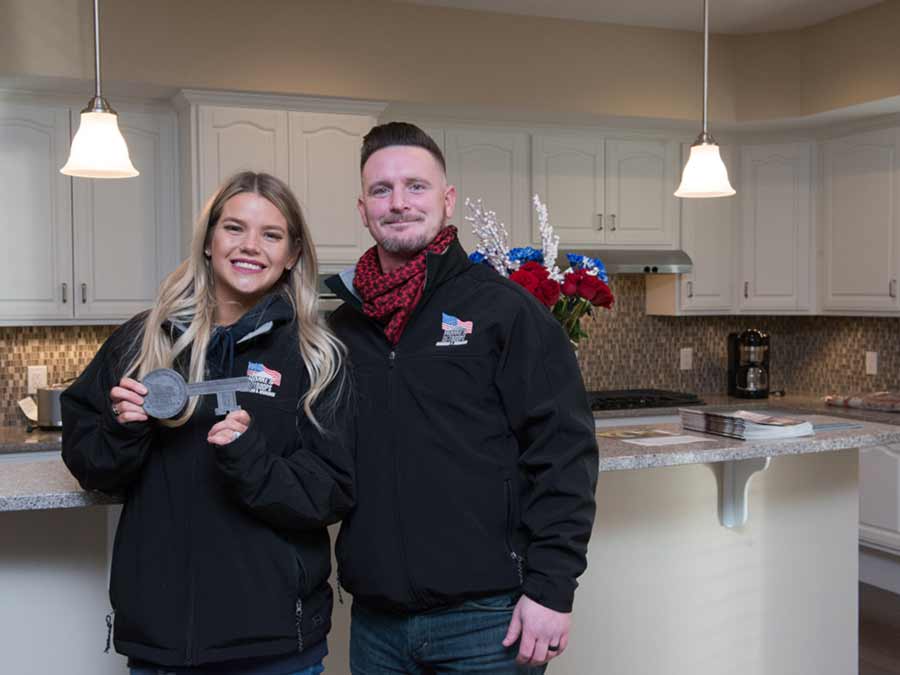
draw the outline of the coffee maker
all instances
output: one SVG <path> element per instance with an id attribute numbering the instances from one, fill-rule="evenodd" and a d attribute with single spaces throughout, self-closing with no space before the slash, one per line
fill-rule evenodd
<path id="1" fill-rule="evenodd" d="M 770 346 L 769 335 L 754 328 L 738 333 L 728 334 L 728 395 L 744 398 L 767 398 L 769 394 L 769 360 Z"/>

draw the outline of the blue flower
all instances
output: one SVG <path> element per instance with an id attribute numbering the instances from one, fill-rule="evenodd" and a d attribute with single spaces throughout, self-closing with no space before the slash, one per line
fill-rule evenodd
<path id="1" fill-rule="evenodd" d="M 508 255 L 511 261 L 522 263 L 534 261 L 543 264 L 543 252 L 532 247 L 518 247 L 510 250 Z"/>
<path id="2" fill-rule="evenodd" d="M 469 260 L 476 264 L 482 263 L 486 261 L 486 257 L 481 251 L 475 251 L 469 254 Z"/>
<path id="3" fill-rule="evenodd" d="M 567 255 L 568 262 L 573 270 L 584 269 L 595 274 L 604 282 L 608 282 L 608 277 L 605 266 L 601 260 L 597 258 L 593 258 L 583 255 L 571 253 Z"/>

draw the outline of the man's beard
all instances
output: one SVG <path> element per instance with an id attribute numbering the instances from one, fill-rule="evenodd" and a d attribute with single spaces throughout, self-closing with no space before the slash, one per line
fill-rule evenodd
<path id="1" fill-rule="evenodd" d="M 423 232 L 411 238 L 400 235 L 393 237 L 387 236 L 383 238 L 379 245 L 385 251 L 394 255 L 409 256 L 417 254 L 427 247 L 447 224 L 447 219 L 442 219 L 440 225 L 433 233 L 427 232 Z"/>

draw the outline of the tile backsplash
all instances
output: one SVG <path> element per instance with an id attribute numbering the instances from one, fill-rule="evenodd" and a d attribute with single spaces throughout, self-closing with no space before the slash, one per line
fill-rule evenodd
<path id="1" fill-rule="evenodd" d="M 724 393 L 726 386 L 726 334 L 755 327 L 771 334 L 771 387 L 791 393 L 825 394 L 832 392 L 872 391 L 891 388 L 900 390 L 900 318 L 749 316 L 709 317 L 656 317 L 644 315 L 644 275 L 617 275 L 610 281 L 617 300 L 612 312 L 600 310 L 586 321 L 589 337 L 582 340 L 577 353 L 588 389 L 606 389 L 650 387 L 709 393 Z M 47 364 L 49 382 L 60 382 L 78 375 L 113 330 L 112 326 L 81 326 L 73 327 L 0 327 L 0 426 L 26 424 L 15 403 L 26 395 L 26 366 Z M 878 351 L 878 375 L 865 376 L 865 351 Z M 681 347 L 693 348 L 693 370 L 679 371 L 679 354 Z"/>

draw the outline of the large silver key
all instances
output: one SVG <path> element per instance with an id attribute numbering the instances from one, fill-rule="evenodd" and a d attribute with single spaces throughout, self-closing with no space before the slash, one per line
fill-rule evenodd
<path id="1" fill-rule="evenodd" d="M 217 407 L 214 412 L 218 415 L 225 415 L 231 411 L 241 409 L 237 403 L 235 393 L 239 391 L 251 391 L 251 383 L 248 377 L 229 378 L 188 384 L 179 373 L 171 369 L 164 368 L 155 370 L 147 374 L 142 381 L 148 392 L 144 399 L 144 409 L 149 415 L 158 419 L 169 419 L 177 416 L 185 407 L 190 396 L 216 394 L 217 398 Z"/>

